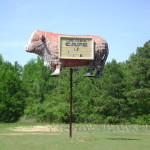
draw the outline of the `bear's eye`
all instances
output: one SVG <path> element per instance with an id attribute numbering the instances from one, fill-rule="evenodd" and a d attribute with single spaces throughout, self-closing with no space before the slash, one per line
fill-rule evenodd
<path id="1" fill-rule="evenodd" d="M 40 39 L 42 40 L 40 41 L 45 42 L 45 38 L 44 37 Z"/>
<path id="2" fill-rule="evenodd" d="M 38 38 L 36 39 L 32 39 L 31 42 L 34 42 L 40 40 Z"/>

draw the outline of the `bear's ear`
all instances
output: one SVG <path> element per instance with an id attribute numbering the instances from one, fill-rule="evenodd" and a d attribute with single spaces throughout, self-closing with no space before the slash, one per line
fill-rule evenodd
<path id="1" fill-rule="evenodd" d="M 45 37 L 43 35 L 39 35 L 39 39 L 43 42 L 45 41 Z"/>

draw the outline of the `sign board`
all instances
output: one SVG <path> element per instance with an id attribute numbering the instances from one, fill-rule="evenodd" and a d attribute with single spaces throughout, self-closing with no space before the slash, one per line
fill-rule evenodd
<path id="1" fill-rule="evenodd" d="M 59 47 L 59 58 L 62 59 L 86 59 L 93 60 L 94 58 L 94 53 L 93 38 L 91 37 L 81 37 L 65 36 L 60 36 Z"/>

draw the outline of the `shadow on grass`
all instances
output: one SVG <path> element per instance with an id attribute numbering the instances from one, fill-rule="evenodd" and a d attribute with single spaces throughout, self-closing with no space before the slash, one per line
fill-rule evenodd
<path id="1" fill-rule="evenodd" d="M 104 139 L 111 140 L 132 140 L 130 141 L 134 140 L 132 141 L 137 140 L 142 140 L 140 139 L 127 138 L 106 138 Z"/>

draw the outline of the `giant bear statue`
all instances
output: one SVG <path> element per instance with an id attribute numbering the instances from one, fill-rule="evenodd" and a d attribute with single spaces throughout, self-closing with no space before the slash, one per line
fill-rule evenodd
<path id="1" fill-rule="evenodd" d="M 102 72 L 108 55 L 108 45 L 106 41 L 102 38 L 98 36 L 94 35 L 72 35 L 60 34 L 49 32 L 44 32 L 37 30 L 31 35 L 31 36 L 29 41 L 26 47 L 26 51 L 29 52 L 34 53 L 40 56 L 44 59 L 44 65 L 48 67 L 50 69 L 54 69 L 55 71 L 50 75 L 52 76 L 56 76 L 60 75 L 61 69 L 64 67 L 72 67 L 89 66 L 89 71 L 88 69 L 87 73 L 83 76 L 92 77 L 95 69 L 97 70 L 96 74 L 93 76 L 96 77 L 97 78 L 102 76 Z M 93 41 L 92 45 L 93 49 L 93 59 L 89 59 L 85 57 L 84 58 L 82 54 L 83 52 L 84 55 L 84 49 L 85 51 L 88 43 L 86 43 L 86 39 L 92 39 Z M 67 49 L 68 50 L 66 55 L 70 56 L 72 57 L 64 58 L 66 59 L 60 57 L 60 37 L 64 37 L 67 39 L 65 45 Z M 73 56 L 82 48 L 82 53 L 79 56 L 77 59 Z M 70 55 L 70 49 L 72 49 L 72 55 Z M 73 55 L 73 51 L 75 52 Z"/>

